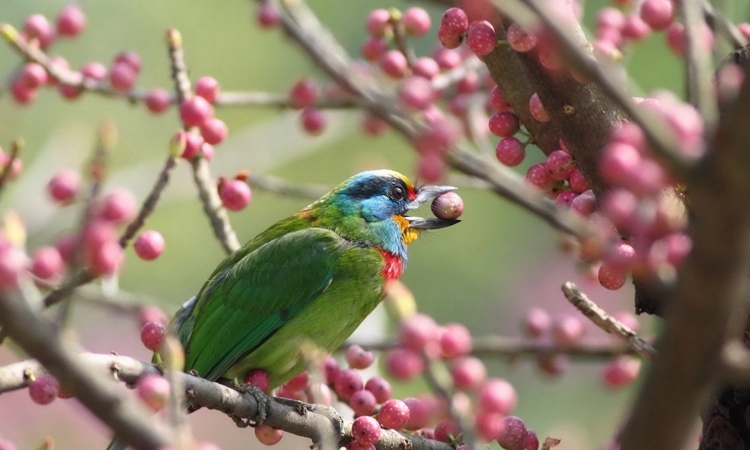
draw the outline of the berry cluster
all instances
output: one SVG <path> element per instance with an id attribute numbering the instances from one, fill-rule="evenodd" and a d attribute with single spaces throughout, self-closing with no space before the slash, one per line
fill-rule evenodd
<path id="1" fill-rule="evenodd" d="M 544 309 L 537 307 L 532 307 L 527 312 L 522 324 L 523 334 L 537 342 L 547 342 L 564 349 L 573 347 L 581 343 L 586 330 L 585 324 L 580 316 L 576 314 L 563 314 L 553 317 Z M 617 355 L 602 368 L 601 379 L 604 386 L 612 389 L 627 386 L 635 380 L 640 372 L 640 360 L 627 355 Z M 538 355 L 537 364 L 540 371 L 548 375 L 555 376 L 561 375 L 568 368 L 568 357 L 562 353 L 546 353 Z M 632 330 L 637 333 L 639 329 L 638 317 L 631 313 L 622 311 L 614 314 L 615 318 Z"/>

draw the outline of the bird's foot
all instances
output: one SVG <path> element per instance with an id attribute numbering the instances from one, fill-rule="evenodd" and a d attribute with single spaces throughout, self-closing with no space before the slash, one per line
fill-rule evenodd
<path id="1" fill-rule="evenodd" d="M 247 425 L 256 426 L 262 424 L 265 420 L 268 414 L 269 406 L 269 396 L 256 386 L 243 383 L 236 388 L 241 393 L 251 395 L 257 403 L 258 409 L 256 416 L 249 419 L 253 422 Z"/>

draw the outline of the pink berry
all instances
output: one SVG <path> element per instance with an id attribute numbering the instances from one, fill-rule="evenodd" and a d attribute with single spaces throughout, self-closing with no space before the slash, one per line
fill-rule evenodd
<path id="1" fill-rule="evenodd" d="M 268 393 L 270 389 L 270 380 L 268 374 L 265 370 L 259 369 L 253 369 L 248 372 L 245 376 L 243 381 L 247 384 L 256 387 L 262 391 Z"/>
<path id="2" fill-rule="evenodd" d="M 598 272 L 598 279 L 601 285 L 607 289 L 612 290 L 616 290 L 621 288 L 625 284 L 627 275 L 625 271 L 618 267 L 614 267 L 610 263 L 605 262 L 600 265 Z"/>
<path id="3" fill-rule="evenodd" d="M 383 37 L 388 29 L 391 27 L 390 22 L 391 17 L 389 12 L 384 9 L 374 9 L 369 15 L 366 21 L 366 28 L 369 34 L 373 37 Z"/>
<path id="4" fill-rule="evenodd" d="M 140 56 L 136 52 L 132 51 L 122 51 L 117 54 L 113 62 L 113 66 L 120 63 L 130 66 L 136 74 L 140 72 L 142 64 Z"/>
<path id="5" fill-rule="evenodd" d="M 469 21 L 465 11 L 463 9 L 456 7 L 451 7 L 442 16 L 440 28 L 445 30 L 445 33 L 453 36 L 457 36 L 467 32 L 469 25 Z"/>
<path id="6" fill-rule="evenodd" d="M 435 427 L 434 432 L 434 439 L 443 442 L 451 443 L 459 434 L 461 430 L 458 424 L 453 420 L 453 419 L 450 418 L 439 421 Z"/>
<path id="7" fill-rule="evenodd" d="M 571 207 L 573 200 L 579 195 L 575 192 L 570 190 L 565 190 L 557 193 L 557 195 L 555 198 L 555 202 L 557 207 L 563 209 L 568 209 Z"/>
<path id="8" fill-rule="evenodd" d="M 133 245 L 136 253 L 141 259 L 149 261 L 158 258 L 164 250 L 165 246 L 165 242 L 163 236 L 158 231 L 152 230 L 146 230 L 139 235 Z"/>
<path id="9" fill-rule="evenodd" d="M 408 63 L 406 58 L 403 53 L 398 50 L 389 50 L 380 58 L 378 62 L 381 70 L 386 74 L 394 78 L 401 78 L 405 76 L 408 71 Z"/>
<path id="10" fill-rule="evenodd" d="M 137 201 L 134 195 L 129 190 L 117 188 L 105 196 L 98 205 L 97 212 L 98 218 L 117 224 L 123 223 L 129 221 L 135 216 L 137 208 Z"/>
<path id="11" fill-rule="evenodd" d="M 256 19 L 259 25 L 263 28 L 271 28 L 280 24 L 282 19 L 281 14 L 276 5 L 270 1 L 263 1 L 258 4 L 256 12 Z"/>
<path id="12" fill-rule="evenodd" d="M 33 402 L 41 405 L 45 405 L 50 403 L 58 397 L 60 389 L 60 386 L 57 380 L 51 375 L 45 374 L 39 376 L 29 384 L 29 394 Z"/>
<path id="13" fill-rule="evenodd" d="M 523 324 L 523 330 L 526 335 L 530 337 L 535 338 L 547 333 L 551 325 L 551 319 L 547 311 L 538 307 L 532 307 L 526 313 Z"/>
<path id="14" fill-rule="evenodd" d="M 444 219 L 456 219 L 462 215 L 464 208 L 463 200 L 456 192 L 447 192 L 434 199 L 431 204 L 431 211 L 437 218 Z"/>
<path id="15" fill-rule="evenodd" d="M 399 97 L 404 104 L 409 107 L 421 110 L 430 106 L 436 97 L 436 93 L 430 81 L 424 77 L 416 76 L 410 76 L 401 83 L 399 90 Z"/>
<path id="16" fill-rule="evenodd" d="M 581 172 L 576 168 L 571 173 L 569 179 L 569 183 L 572 190 L 578 193 L 581 193 L 590 190 L 590 186 Z"/>
<path id="17" fill-rule="evenodd" d="M 409 418 L 403 428 L 412 431 L 424 428 L 428 423 L 431 415 L 431 411 L 429 405 L 421 400 L 411 397 L 403 399 L 404 404 L 409 408 Z"/>
<path id="18" fill-rule="evenodd" d="M 496 156 L 499 162 L 510 167 L 514 167 L 520 164 L 524 159 L 526 154 L 524 145 L 521 141 L 514 137 L 510 136 L 502 139 L 498 144 L 496 148 Z"/>
<path id="19" fill-rule="evenodd" d="M 572 201 L 570 206 L 571 210 L 576 212 L 582 216 L 587 217 L 593 213 L 596 209 L 596 198 L 592 191 L 590 190 L 584 192 L 579 195 Z"/>
<path id="20" fill-rule="evenodd" d="M 429 57 L 421 57 L 416 59 L 413 65 L 412 70 L 415 76 L 419 76 L 430 80 L 440 73 L 440 68 L 437 62 L 433 58 Z"/>
<path id="21" fill-rule="evenodd" d="M 550 191 L 553 187 L 557 185 L 557 181 L 553 178 L 550 175 L 546 168 L 544 163 L 538 163 L 529 167 L 525 176 L 525 180 L 529 185 L 533 186 L 542 191 Z"/>
<path id="22" fill-rule="evenodd" d="M 200 132 L 205 142 L 211 145 L 215 145 L 221 143 L 226 139 L 228 132 L 227 125 L 221 120 L 215 117 L 211 117 L 204 121 L 200 128 Z"/>
<path id="23" fill-rule="evenodd" d="M 109 75 L 109 80 L 113 89 L 120 92 L 125 92 L 131 90 L 135 82 L 137 73 L 130 64 L 122 62 L 120 63 L 115 63 L 110 70 Z"/>
<path id="24" fill-rule="evenodd" d="M 457 67 L 461 64 L 462 60 L 462 56 L 458 51 L 446 48 L 439 48 L 434 52 L 433 57 L 438 64 L 441 69 L 445 70 L 449 70 Z"/>
<path id="25" fill-rule="evenodd" d="M 37 249 L 33 256 L 30 272 L 36 277 L 43 280 L 55 280 L 61 276 L 65 268 L 65 263 L 57 248 L 50 246 L 42 246 Z"/>
<path id="26" fill-rule="evenodd" d="M 427 152 L 420 155 L 417 168 L 418 178 L 427 183 L 434 183 L 442 179 L 445 174 L 447 169 L 445 161 L 439 153 L 435 152 Z"/>
<path id="27" fill-rule="evenodd" d="M 481 82 L 478 73 L 475 71 L 469 71 L 456 83 L 455 88 L 457 93 L 462 94 L 469 94 L 477 92 L 481 86 Z"/>
<path id="28" fill-rule="evenodd" d="M 15 444 L 11 441 L 0 437 L 0 450 L 18 450 L 18 449 Z"/>
<path id="29" fill-rule="evenodd" d="M 171 96 L 169 92 L 160 88 L 156 88 L 149 91 L 145 99 L 145 103 L 149 111 L 155 114 L 160 114 L 167 110 L 171 103 Z"/>
<path id="30" fill-rule="evenodd" d="M 230 180 L 221 184 L 219 188 L 219 195 L 224 206 L 231 211 L 239 211 L 245 208 L 249 203 L 251 199 L 251 191 L 246 182 L 239 180 Z"/>
<path id="31" fill-rule="evenodd" d="M 318 98 L 318 87 L 313 79 L 305 77 L 296 82 L 292 87 L 289 93 L 289 100 L 293 107 L 297 109 L 302 109 L 309 106 L 312 106 Z"/>
<path id="32" fill-rule="evenodd" d="M 62 204 L 68 203 L 74 199 L 81 186 L 81 179 L 78 172 L 68 169 L 61 169 L 51 178 L 47 185 L 47 191 L 50 197 L 55 201 Z"/>
<path id="33" fill-rule="evenodd" d="M 108 241 L 90 250 L 87 255 L 87 260 L 90 270 L 96 275 L 101 276 L 112 275 L 121 268 L 124 258 L 122 247 L 116 241 Z"/>
<path id="34" fill-rule="evenodd" d="M 411 7 L 405 11 L 402 17 L 402 22 L 407 33 L 414 36 L 421 36 L 428 32 L 431 25 L 431 20 L 429 15 L 426 10 L 420 7 Z"/>
<path id="35" fill-rule="evenodd" d="M 346 360 L 350 368 L 357 369 L 365 369 L 372 365 L 374 361 L 374 356 L 373 352 L 364 350 L 360 345 L 351 345 L 347 350 L 345 354 Z"/>
<path id="36" fill-rule="evenodd" d="M 522 419 L 515 416 L 509 416 L 502 419 L 501 424 L 500 431 L 497 436 L 497 440 L 501 447 L 505 448 L 507 450 L 522 450 L 525 443 L 527 429 Z"/>
<path id="37" fill-rule="evenodd" d="M 326 121 L 324 113 L 319 109 L 312 107 L 308 107 L 303 109 L 300 117 L 303 129 L 309 134 L 314 135 L 318 135 L 322 133 L 326 125 Z"/>
<path id="38" fill-rule="evenodd" d="M 158 375 L 144 375 L 138 379 L 136 386 L 136 393 L 149 407 L 152 411 L 158 411 L 162 409 L 166 403 L 170 395 L 170 385 L 166 378 Z"/>
<path id="39" fill-rule="evenodd" d="M 373 393 L 364 389 L 354 392 L 351 396 L 348 403 L 356 415 L 361 416 L 368 416 L 374 413 L 377 402 Z"/>
<path id="40" fill-rule="evenodd" d="M 378 422 L 385 428 L 399 430 L 403 428 L 409 419 L 409 408 L 402 400 L 392 399 L 387 401 L 381 406 L 377 416 Z"/>
<path id="41" fill-rule="evenodd" d="M 464 325 L 457 323 L 448 323 L 442 328 L 440 336 L 440 345 L 443 358 L 447 359 L 466 355 L 472 350 L 472 339 L 471 334 L 468 329 Z"/>
<path id="42" fill-rule="evenodd" d="M 527 429 L 523 441 L 523 445 L 520 450 L 537 450 L 539 447 L 539 440 L 537 434 L 533 430 Z"/>
<path id="43" fill-rule="evenodd" d="M 636 222 L 636 216 L 639 204 L 639 200 L 633 192 L 625 189 L 618 188 L 607 191 L 602 199 L 600 207 L 602 211 L 612 222 L 616 226 L 623 231 L 632 230 Z"/>
<path id="44" fill-rule="evenodd" d="M 457 389 L 467 391 L 473 390 L 479 387 L 485 381 L 487 373 L 486 368 L 483 362 L 477 358 L 473 357 L 464 357 L 455 360 L 451 367 L 451 373 L 454 385 Z"/>
<path id="45" fill-rule="evenodd" d="M 567 314 L 556 318 L 552 324 L 552 337 L 554 342 L 561 347 L 569 347 L 577 344 L 583 335 L 585 330 L 582 320 L 576 315 Z"/>
<path id="46" fill-rule="evenodd" d="M 483 441 L 490 442 L 496 438 L 502 427 L 501 422 L 504 417 L 500 414 L 493 412 L 480 411 L 475 418 L 475 427 L 478 435 Z"/>
<path id="47" fill-rule="evenodd" d="M 449 49 L 455 49 L 459 47 L 463 41 L 463 35 L 455 35 L 447 33 L 446 28 L 440 27 L 437 33 L 438 39 L 444 48 Z"/>
<path id="48" fill-rule="evenodd" d="M 641 363 L 639 360 L 627 355 L 621 355 L 616 357 L 604 367 L 602 374 L 602 380 L 605 386 L 611 389 L 621 388 L 630 384 L 636 380 L 640 371 Z"/>
<path id="49" fill-rule="evenodd" d="M 632 270 L 636 262 L 637 257 L 636 252 L 632 246 L 624 242 L 621 241 L 608 247 L 605 253 L 604 260 L 608 267 L 621 272 L 626 272 Z"/>
<path id="50" fill-rule="evenodd" d="M 495 49 L 496 43 L 496 37 L 494 28 L 487 20 L 480 20 L 472 23 L 469 27 L 467 38 L 467 44 L 469 47 L 477 56 L 481 57 L 490 53 Z"/>
<path id="51" fill-rule="evenodd" d="M 49 81 L 49 77 L 47 71 L 38 63 L 31 62 L 24 65 L 18 75 L 17 82 L 21 84 L 25 87 L 32 90 L 37 88 L 45 84 Z"/>
<path id="52" fill-rule="evenodd" d="M 638 42 L 648 37 L 652 30 L 650 26 L 646 23 L 643 20 L 639 14 L 628 14 L 625 18 L 625 22 L 621 30 L 622 36 L 636 42 Z"/>
<path id="53" fill-rule="evenodd" d="M 490 92 L 488 101 L 490 106 L 496 111 L 510 110 L 511 108 L 506 99 L 505 96 L 499 86 L 496 85 L 492 87 Z"/>
<path id="54" fill-rule="evenodd" d="M 388 50 L 388 45 L 386 41 L 382 38 L 378 37 L 371 37 L 362 45 L 361 49 L 361 53 L 363 57 L 367 60 L 371 62 L 375 62 L 379 60 Z"/>
<path id="55" fill-rule="evenodd" d="M 411 350 L 400 348 L 396 348 L 386 353 L 386 366 L 388 371 L 395 379 L 402 380 L 408 380 L 423 372 L 425 363 L 419 354 Z"/>
<path id="56" fill-rule="evenodd" d="M 517 116 L 513 112 L 507 111 L 499 111 L 491 116 L 489 120 L 489 130 L 497 136 L 504 137 L 512 136 L 519 131 L 520 126 L 520 122 Z"/>
<path id="57" fill-rule="evenodd" d="M 424 314 L 418 313 L 402 321 L 399 331 L 399 342 L 405 347 L 417 351 L 422 351 L 428 344 L 438 342 L 440 331 L 434 319 Z"/>
<path id="58" fill-rule="evenodd" d="M 107 76 L 107 69 L 104 65 L 97 61 L 93 61 L 85 64 L 81 69 L 81 74 L 86 78 L 97 80 L 104 80 Z"/>
<path id="59" fill-rule="evenodd" d="M 540 122 L 547 122 L 550 120 L 548 115 L 537 93 L 535 93 L 530 97 L 529 108 L 530 112 L 533 118 Z"/>
<path id="60" fill-rule="evenodd" d="M 334 389 L 339 397 L 343 399 L 347 399 L 351 397 L 354 392 L 364 389 L 363 381 L 360 373 L 353 369 L 344 369 L 338 373 L 334 381 Z"/>
<path id="61" fill-rule="evenodd" d="M 263 424 L 255 426 L 254 431 L 255 435 L 259 442 L 265 445 L 270 446 L 276 445 L 283 437 L 283 430 L 279 430 Z"/>
<path id="62" fill-rule="evenodd" d="M 372 136 L 382 135 L 381 134 L 388 130 L 389 125 L 384 121 L 378 117 L 368 111 L 365 111 L 362 117 L 361 123 L 362 131 L 366 134 Z"/>
<path id="63" fill-rule="evenodd" d="M 192 96 L 183 101 L 180 106 L 180 115 L 183 122 L 188 126 L 195 126 L 199 127 L 210 118 L 214 115 L 214 107 L 205 98 L 198 96 Z"/>
<path id="64" fill-rule="evenodd" d="M 557 353 L 555 354 L 543 354 L 538 356 L 537 361 L 538 368 L 545 374 L 552 376 L 559 376 L 567 370 L 569 363 L 568 355 Z"/>
<path id="65" fill-rule="evenodd" d="M 36 14 L 27 17 L 23 27 L 23 31 L 29 40 L 33 40 L 37 41 L 41 49 L 46 49 L 51 45 L 55 38 L 55 31 L 46 17 L 40 14 Z"/>
<path id="66" fill-rule="evenodd" d="M 571 155 L 561 150 L 556 150 L 549 154 L 545 162 L 545 167 L 552 178 L 559 181 L 565 180 L 569 178 L 575 168 L 575 164 L 572 159 Z"/>
<path id="67" fill-rule="evenodd" d="M 58 13 L 56 24 L 57 26 L 57 33 L 60 35 L 73 38 L 78 36 L 83 30 L 86 24 L 86 16 L 78 4 L 73 3 L 68 5 Z"/>
<path id="68" fill-rule="evenodd" d="M 518 52 L 529 52 L 536 46 L 537 38 L 535 35 L 526 33 L 517 23 L 512 23 L 507 30 L 507 40 L 510 47 Z"/>
<path id="69" fill-rule="evenodd" d="M 324 359 L 323 364 L 323 368 L 325 373 L 326 379 L 326 383 L 330 385 L 334 383 L 336 377 L 341 370 L 338 361 L 333 357 L 329 355 Z"/>
<path id="70" fill-rule="evenodd" d="M 309 373 L 306 371 L 301 373 L 285 383 L 284 386 L 287 389 L 292 392 L 299 392 L 304 390 L 309 384 Z"/>
<path id="71" fill-rule="evenodd" d="M 145 347 L 150 350 L 155 352 L 160 349 L 167 333 L 167 329 L 164 323 L 160 322 L 146 322 L 141 329 L 141 340 Z"/>
<path id="72" fill-rule="evenodd" d="M 218 82 L 215 78 L 208 76 L 203 76 L 197 80 L 195 87 L 195 91 L 196 95 L 202 97 L 212 104 L 214 104 L 220 93 L 220 87 Z"/>
<path id="73" fill-rule="evenodd" d="M 369 415 L 365 415 L 356 418 L 352 424 L 352 435 L 355 440 L 361 444 L 374 444 L 379 440 L 381 432 L 381 427 L 377 420 Z"/>
<path id="74" fill-rule="evenodd" d="M 516 391 L 512 384 L 505 379 L 497 378 L 491 378 L 481 387 L 478 396 L 479 409 L 485 411 L 496 412 L 502 414 L 507 414 L 515 409 L 517 402 L 517 396 Z"/>
<path id="75" fill-rule="evenodd" d="M 373 394 L 375 399 L 377 403 L 383 403 L 391 398 L 392 390 L 390 384 L 387 380 L 381 377 L 376 376 L 369 379 L 365 384 L 365 389 Z"/>
<path id="76" fill-rule="evenodd" d="M 185 144 L 184 150 L 181 157 L 185 159 L 190 160 L 197 156 L 201 151 L 203 145 L 204 147 L 204 141 L 202 136 L 198 134 L 190 132 L 181 132 L 184 134 Z"/>
<path id="77" fill-rule="evenodd" d="M 642 4 L 641 3 L 640 15 L 644 22 L 650 26 L 653 30 L 662 30 L 667 28 L 672 22 L 674 18 L 674 6 L 671 0 L 644 0 Z"/>
<path id="78" fill-rule="evenodd" d="M 30 88 L 23 83 L 20 79 L 16 79 L 11 86 L 11 93 L 15 102 L 19 105 L 26 105 L 32 102 L 37 98 L 39 91 L 35 88 Z"/>

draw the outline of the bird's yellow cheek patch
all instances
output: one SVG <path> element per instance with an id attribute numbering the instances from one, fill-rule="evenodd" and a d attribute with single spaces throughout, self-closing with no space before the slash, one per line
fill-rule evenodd
<path id="1" fill-rule="evenodd" d="M 409 244 L 418 238 L 419 234 L 419 230 L 417 229 L 409 228 L 409 221 L 402 216 L 394 216 L 394 219 L 399 226 L 401 230 L 402 234 L 402 239 L 405 244 Z"/>

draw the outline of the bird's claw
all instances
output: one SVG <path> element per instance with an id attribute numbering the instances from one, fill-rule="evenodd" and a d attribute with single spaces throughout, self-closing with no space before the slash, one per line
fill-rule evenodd
<path id="1" fill-rule="evenodd" d="M 269 399 L 268 395 L 255 385 L 242 384 L 238 390 L 242 393 L 251 395 L 256 400 L 258 407 L 258 411 L 255 417 L 251 419 L 254 422 L 249 426 L 255 426 L 263 424 L 267 416 L 269 408 Z"/>

